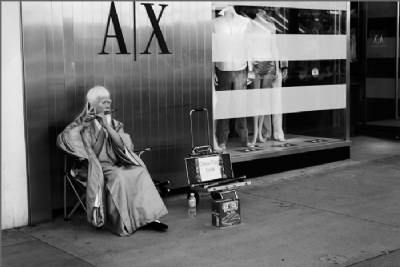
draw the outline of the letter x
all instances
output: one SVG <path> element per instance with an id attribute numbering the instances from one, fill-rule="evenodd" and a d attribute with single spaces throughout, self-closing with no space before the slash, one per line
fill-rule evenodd
<path id="1" fill-rule="evenodd" d="M 171 54 L 171 52 L 169 51 L 163 35 L 160 28 L 159 23 L 162 16 L 164 9 L 169 5 L 159 5 L 163 8 L 161 10 L 158 18 L 156 18 L 154 11 L 152 8 L 153 4 L 147 3 L 140 3 L 145 6 L 147 13 L 153 28 L 153 31 L 150 37 L 150 39 L 144 52 L 140 53 L 143 54 L 152 54 L 148 51 L 150 46 L 150 45 L 155 34 L 162 52 L 159 54 Z"/>

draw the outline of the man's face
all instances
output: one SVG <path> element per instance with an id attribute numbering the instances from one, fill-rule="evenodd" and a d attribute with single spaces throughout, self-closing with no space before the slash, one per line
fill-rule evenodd
<path id="1" fill-rule="evenodd" d="M 110 98 L 108 97 L 102 97 L 97 100 L 94 106 L 96 111 L 96 113 L 102 113 L 106 111 L 110 111 L 111 109 L 111 102 L 112 102 Z"/>

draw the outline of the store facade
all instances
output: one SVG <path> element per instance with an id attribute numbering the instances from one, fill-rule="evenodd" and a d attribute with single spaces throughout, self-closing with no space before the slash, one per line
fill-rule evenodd
<path id="1" fill-rule="evenodd" d="M 350 66 L 351 118 L 352 132 L 368 135 L 400 140 L 400 89 L 399 85 L 400 65 L 399 41 L 400 31 L 399 23 L 400 19 L 400 8 L 399 2 L 351 2 L 351 47 Z"/>
<path id="2" fill-rule="evenodd" d="M 170 180 L 172 189 L 187 187 L 184 159 L 191 151 L 189 111 L 194 108 L 208 108 L 214 122 L 213 133 L 217 145 L 225 144 L 234 164 L 235 173 L 250 176 L 301 167 L 287 161 L 303 158 L 315 162 L 323 155 L 337 155 L 325 161 L 348 158 L 350 149 L 348 101 L 349 87 L 349 3 L 343 2 L 77 2 L 20 2 L 20 33 L 22 46 L 25 138 L 26 146 L 29 225 L 51 220 L 52 210 L 62 208 L 64 154 L 54 146 L 56 137 L 81 111 L 85 105 L 85 94 L 94 85 L 103 85 L 111 91 L 113 105 L 117 110 L 115 118 L 123 122 L 125 131 L 131 134 L 137 149 L 152 147 L 153 151 L 143 157 L 152 176 L 160 180 Z M 236 24 L 221 31 L 216 30 L 216 22 L 227 16 L 228 9 L 253 29 L 257 27 L 256 15 L 267 14 L 267 28 L 263 27 L 258 32 L 253 30 L 239 31 Z M 244 87 L 221 90 L 222 78 L 216 83 L 216 71 L 233 71 L 222 66 L 244 64 L 240 69 L 244 74 Z M 250 64 L 267 61 L 273 63 L 275 71 L 270 79 L 274 86 L 267 85 L 268 81 L 257 83 L 251 73 Z M 206 120 L 199 116 L 194 118 L 195 145 L 207 143 Z M 267 123 L 259 124 L 265 141 L 253 137 L 260 118 L 271 121 L 272 130 L 282 127 L 284 139 L 267 135 Z M 249 147 L 242 137 L 257 141 Z"/>

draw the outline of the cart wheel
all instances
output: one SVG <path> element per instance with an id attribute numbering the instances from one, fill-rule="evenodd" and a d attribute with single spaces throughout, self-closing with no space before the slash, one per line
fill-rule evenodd
<path id="1" fill-rule="evenodd" d="M 196 199 L 196 204 L 197 206 L 200 200 L 200 197 L 197 191 L 191 190 L 189 190 L 187 194 L 187 198 L 188 200 L 192 192 L 193 194 L 194 192 L 194 195 Z"/>

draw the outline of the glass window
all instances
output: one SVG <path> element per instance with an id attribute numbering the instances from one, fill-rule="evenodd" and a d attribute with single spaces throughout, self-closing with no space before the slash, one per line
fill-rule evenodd
<path id="1" fill-rule="evenodd" d="M 264 5 L 260 2 L 244 3 L 229 3 L 215 2 L 213 6 L 212 37 L 213 84 L 214 148 L 217 150 L 226 149 L 234 155 L 238 153 L 260 153 L 295 147 L 303 147 L 322 143 L 343 141 L 346 137 L 346 57 L 347 53 L 346 40 L 346 4 L 339 2 L 310 3 L 304 2 L 295 3 L 273 2 Z"/>

